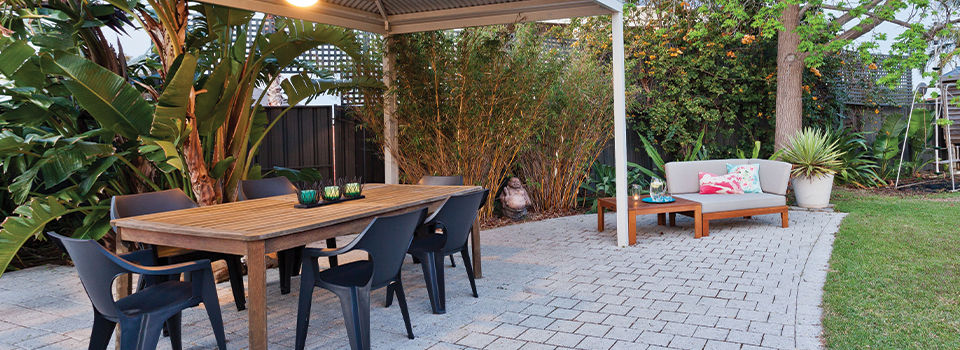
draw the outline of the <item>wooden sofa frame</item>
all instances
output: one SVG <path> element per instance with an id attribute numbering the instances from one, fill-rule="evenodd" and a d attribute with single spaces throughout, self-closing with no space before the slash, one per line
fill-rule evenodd
<path id="1" fill-rule="evenodd" d="M 696 238 L 709 236 L 709 221 L 714 220 L 741 217 L 748 219 L 755 215 L 774 214 L 779 213 L 781 217 L 781 228 L 789 228 L 788 206 L 776 206 L 774 207 L 757 208 L 707 213 L 701 213 L 701 232 Z M 691 214 L 683 212 L 681 215 L 693 217 Z"/>

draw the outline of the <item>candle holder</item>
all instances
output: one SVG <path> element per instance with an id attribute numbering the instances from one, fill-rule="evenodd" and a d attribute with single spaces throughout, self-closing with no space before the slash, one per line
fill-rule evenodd
<path id="1" fill-rule="evenodd" d="M 356 198 L 361 197 L 363 185 L 359 182 L 350 182 L 343 185 L 343 193 L 346 198 Z"/>
<path id="2" fill-rule="evenodd" d="M 322 198 L 326 201 L 335 201 L 341 199 L 341 190 L 340 186 L 334 185 L 328 185 L 323 188 L 322 193 Z"/>
<path id="3" fill-rule="evenodd" d="M 641 200 L 642 190 L 641 186 L 638 184 L 633 184 L 632 186 L 631 184 L 630 195 L 630 199 L 635 202 L 639 202 Z"/>
<path id="4" fill-rule="evenodd" d="M 301 205 L 309 205 L 316 204 L 318 199 L 317 195 L 317 191 L 313 189 L 307 190 L 300 190 L 298 193 L 298 200 Z"/>

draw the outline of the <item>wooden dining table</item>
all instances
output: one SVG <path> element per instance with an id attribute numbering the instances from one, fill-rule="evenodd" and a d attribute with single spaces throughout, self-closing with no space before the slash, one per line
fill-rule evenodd
<path id="1" fill-rule="evenodd" d="M 250 200 L 130 217 L 111 221 L 117 228 L 117 240 L 180 248 L 243 255 L 247 256 L 248 289 L 247 305 L 250 349 L 267 349 L 266 254 L 272 253 L 341 236 L 359 233 L 376 217 L 404 213 L 426 207 L 433 211 L 451 196 L 482 191 L 482 187 L 366 184 L 363 189 L 364 198 L 314 208 L 300 209 L 294 207 L 298 200 L 294 194 Z M 472 229 L 471 240 L 474 270 L 477 278 L 482 277 L 479 232 L 479 222 L 475 222 Z M 130 294 L 131 277 L 127 276 L 118 283 L 118 293 L 120 297 Z M 127 252 L 127 244 L 116 244 L 118 254 Z"/>

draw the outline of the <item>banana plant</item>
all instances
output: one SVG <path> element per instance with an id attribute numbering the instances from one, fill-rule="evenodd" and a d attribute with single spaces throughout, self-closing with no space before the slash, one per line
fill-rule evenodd
<path id="1" fill-rule="evenodd" d="M 47 73 L 53 68 L 44 57 L 62 56 L 69 57 L 83 56 L 87 62 L 102 69 L 109 66 L 114 75 L 125 72 L 123 55 L 112 48 L 103 37 L 102 27 L 118 28 L 126 16 L 118 16 L 111 6 L 76 0 L 49 2 L 24 0 L 0 4 L 0 21 L 5 27 L 4 35 L 0 37 L 0 101 L 0 194 L 0 215 L 5 217 L 0 226 L 0 277 L 25 243 L 49 229 L 81 238 L 99 239 L 109 232 L 108 206 L 104 203 L 113 194 L 130 193 L 134 187 L 145 184 L 157 186 L 144 176 L 142 182 L 131 175 L 141 171 L 128 160 L 136 154 L 135 146 L 123 142 L 79 106 L 64 80 Z"/>
<path id="2" fill-rule="evenodd" d="M 170 144 L 158 144 L 166 153 L 175 148 L 182 160 L 182 167 L 198 202 L 205 205 L 235 200 L 237 184 L 259 168 L 254 163 L 256 152 L 265 135 L 287 111 L 268 122 L 261 105 L 269 86 L 279 80 L 291 106 L 323 93 L 381 84 L 375 80 L 339 82 L 322 75 L 304 73 L 285 78 L 278 73 L 287 67 L 303 65 L 296 59 L 310 49 L 324 45 L 336 46 L 355 59 L 360 59 L 361 49 L 355 34 L 349 30 L 297 20 L 267 17 L 255 24 L 253 13 L 221 6 L 202 4 L 190 8 L 197 16 L 197 29 L 186 32 L 187 4 L 182 0 L 148 0 L 149 10 L 137 1 L 107 0 L 134 17 L 148 31 L 165 67 L 174 68 L 179 58 L 193 52 L 197 57 L 197 71 L 206 73 L 196 76 L 188 94 L 193 103 L 186 109 L 182 139 Z M 252 28 L 256 34 L 250 41 L 246 35 Z"/>

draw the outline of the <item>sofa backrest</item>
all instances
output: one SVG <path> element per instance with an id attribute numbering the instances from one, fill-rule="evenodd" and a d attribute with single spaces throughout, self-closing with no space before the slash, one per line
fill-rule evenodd
<path id="1" fill-rule="evenodd" d="M 666 181 L 668 190 L 672 193 L 694 193 L 699 192 L 699 172 L 707 172 L 718 175 L 727 174 L 726 164 L 759 164 L 759 173 L 762 190 L 766 193 L 785 195 L 789 180 L 791 165 L 785 162 L 762 159 L 722 159 L 718 160 L 709 160 L 678 162 L 670 162 L 665 164 Z"/>

